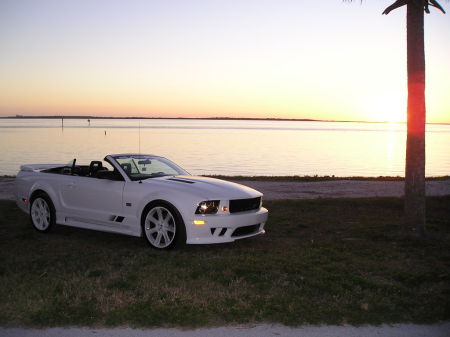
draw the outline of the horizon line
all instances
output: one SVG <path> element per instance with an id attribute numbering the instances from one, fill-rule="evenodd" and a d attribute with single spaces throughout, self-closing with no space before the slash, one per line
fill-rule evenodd
<path id="1" fill-rule="evenodd" d="M 295 118 L 253 117 L 147 117 L 127 116 L 123 117 L 103 116 L 77 115 L 37 115 L 35 116 L 19 115 L 13 116 L 0 116 L 1 119 L 154 119 L 158 120 L 162 119 L 175 120 L 232 120 L 277 121 L 293 121 L 316 122 L 325 122 L 348 123 L 370 123 L 387 124 L 391 123 L 398 124 L 406 124 L 406 122 L 376 121 L 352 120 L 327 120 L 317 119 Z M 426 124 L 438 124 L 449 125 L 449 122 L 426 122 Z"/>

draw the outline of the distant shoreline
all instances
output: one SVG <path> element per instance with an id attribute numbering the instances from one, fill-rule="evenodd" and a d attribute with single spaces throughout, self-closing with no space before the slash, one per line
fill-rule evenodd
<path id="1" fill-rule="evenodd" d="M 55 115 L 49 116 L 45 115 L 39 116 L 33 116 L 17 115 L 15 116 L 0 116 L 0 119 L 72 119 L 99 119 L 134 120 L 140 119 L 145 120 L 212 120 L 225 121 L 229 120 L 256 121 L 288 121 L 311 122 L 322 122 L 345 123 L 360 123 L 383 124 L 393 123 L 396 124 L 406 124 L 406 122 L 373 121 L 343 120 L 331 120 L 309 119 L 283 118 L 256 118 L 234 117 L 145 117 L 129 116 L 123 117 L 101 116 L 85 116 L 81 115 L 77 116 Z M 440 125 L 450 125 L 450 123 L 441 122 L 439 123 L 433 123 L 429 122 L 425 124 Z"/>
<path id="2" fill-rule="evenodd" d="M 344 121 L 336 120 L 322 120 L 310 119 L 268 118 L 256 118 L 234 117 L 142 117 L 132 116 L 122 117 L 100 116 L 69 116 L 61 115 L 45 116 L 47 115 L 39 116 L 33 116 L 18 115 L 14 116 L 8 116 L 0 117 L 0 119 L 116 119 L 133 120 L 137 119 L 156 120 L 240 120 L 247 121 L 245 120 L 254 121 L 291 121 L 314 122 L 327 122 L 350 123 L 378 123 L 376 124 L 390 123 L 387 121 L 383 121 L 379 122 L 375 121 L 362 121 L 342 120 Z M 395 122 L 401 124 L 405 124 L 405 122 Z M 445 123 L 432 123 L 435 124 L 447 124 Z"/>

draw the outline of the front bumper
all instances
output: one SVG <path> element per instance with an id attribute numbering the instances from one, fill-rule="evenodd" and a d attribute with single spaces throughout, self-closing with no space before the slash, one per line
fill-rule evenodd
<path id="1" fill-rule="evenodd" d="M 268 210 L 262 207 L 257 211 L 251 211 L 231 214 L 195 216 L 186 226 L 187 232 L 187 244 L 208 244 L 232 242 L 238 239 L 241 239 L 265 233 L 264 227 L 268 217 Z"/>

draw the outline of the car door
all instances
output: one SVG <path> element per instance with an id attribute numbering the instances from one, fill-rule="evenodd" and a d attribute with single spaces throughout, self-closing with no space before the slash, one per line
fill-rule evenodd
<path id="1" fill-rule="evenodd" d="M 68 218 L 78 222 L 84 222 L 98 224 L 113 224 L 120 225 L 120 222 L 114 222 L 115 218 L 122 214 L 122 197 L 125 181 L 117 181 L 92 177 L 70 176 L 62 182 L 60 189 L 61 197 L 61 203 L 64 209 L 64 212 Z"/>

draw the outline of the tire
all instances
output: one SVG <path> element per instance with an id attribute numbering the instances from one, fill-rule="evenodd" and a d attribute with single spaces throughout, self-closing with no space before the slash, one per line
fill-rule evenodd
<path id="1" fill-rule="evenodd" d="M 141 221 L 143 236 L 146 241 L 152 248 L 161 249 L 169 249 L 178 246 L 184 245 L 186 241 L 186 229 L 182 217 L 176 208 L 168 202 L 159 201 L 149 204 L 144 210 Z"/>
<path id="2" fill-rule="evenodd" d="M 55 223 L 55 209 L 53 204 L 51 200 L 46 193 L 38 193 L 31 199 L 30 206 L 30 220 L 33 227 L 38 231 L 42 233 L 46 233 L 50 231 L 54 227 Z"/>

